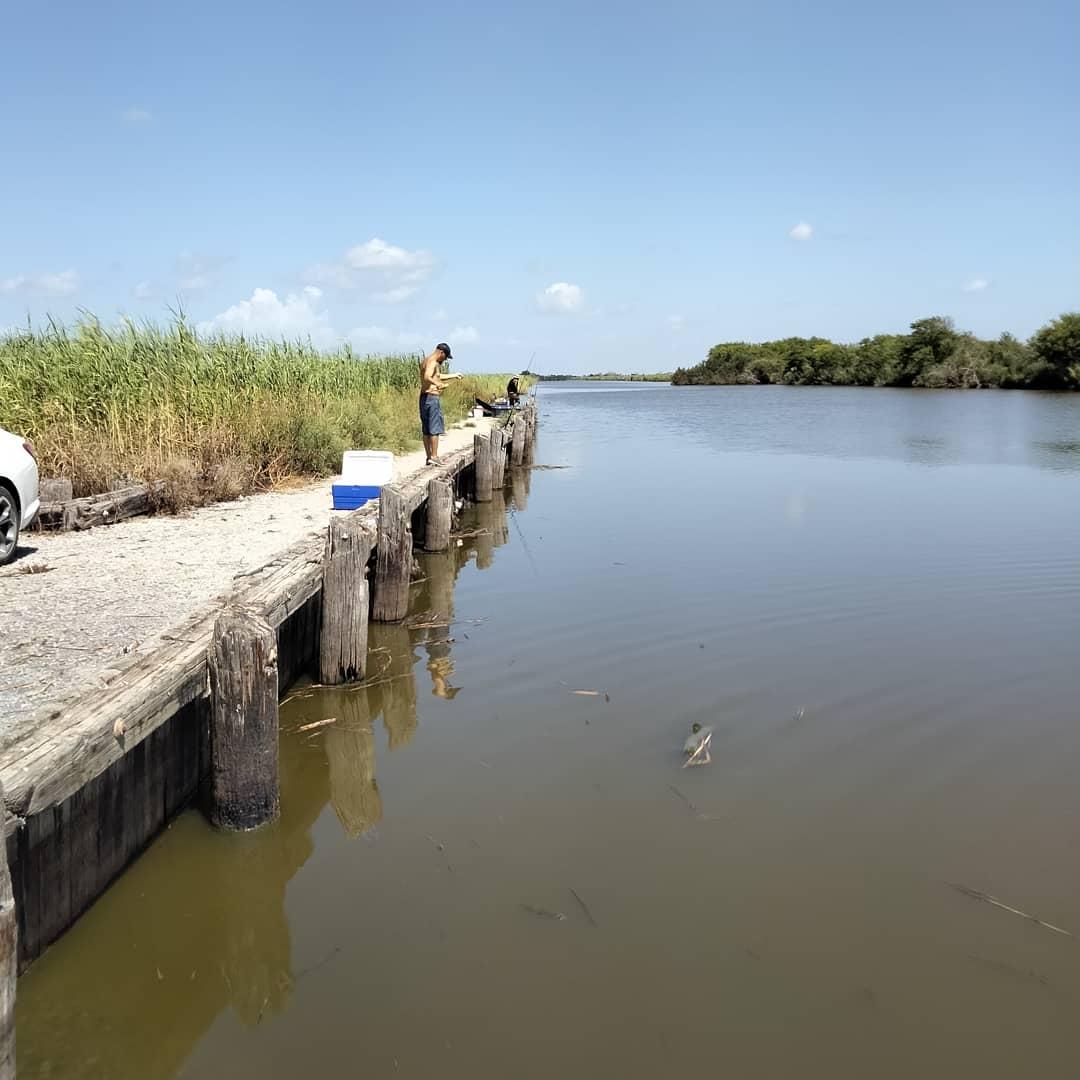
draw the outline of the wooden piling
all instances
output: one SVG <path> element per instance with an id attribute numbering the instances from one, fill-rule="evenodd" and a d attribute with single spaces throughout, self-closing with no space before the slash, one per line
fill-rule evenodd
<path id="1" fill-rule="evenodd" d="M 524 410 L 525 422 L 525 437 L 524 464 L 531 464 L 534 457 L 537 417 L 535 405 L 530 403 Z"/>
<path id="2" fill-rule="evenodd" d="M 374 540 L 373 532 L 361 522 L 350 518 L 339 518 L 331 521 L 328 532 L 323 564 L 322 620 L 320 634 L 320 682 L 331 685 L 358 680 L 365 676 L 369 614 L 369 590 L 367 566 Z"/>
<path id="3" fill-rule="evenodd" d="M 492 454 L 493 448 L 490 438 L 485 435 L 474 435 L 474 453 L 475 457 L 474 472 L 474 497 L 476 502 L 490 502 L 492 497 L 494 463 Z"/>
<path id="4" fill-rule="evenodd" d="M 449 548 L 452 525 L 454 498 L 453 484 L 447 478 L 435 478 L 429 481 L 424 546 L 426 551 L 431 552 L 445 551 Z"/>
<path id="5" fill-rule="evenodd" d="M 512 466 L 519 467 L 524 464 L 525 442 L 525 429 L 526 423 L 523 412 L 519 412 L 514 416 L 512 429 L 511 442 L 510 462 Z"/>
<path id="6" fill-rule="evenodd" d="M 492 477 L 492 485 L 493 491 L 498 491 L 504 488 L 506 482 L 505 478 L 507 450 L 505 429 L 499 427 L 494 427 L 489 436 L 492 444 L 492 458 L 493 462 Z"/>
<path id="7" fill-rule="evenodd" d="M 278 762 L 278 673 L 276 633 L 265 619 L 242 609 L 233 609 L 220 616 L 215 622 L 208 660 L 211 701 L 210 731 L 211 789 L 210 819 L 217 827 L 238 830 L 253 829 L 277 817 L 279 810 Z"/>
<path id="8" fill-rule="evenodd" d="M 16 1080 L 16 1045 L 15 1012 L 17 969 L 17 949 L 18 937 L 16 911 L 5 843 L 0 851 L 0 1080 Z M 0 824 L 3 819 L 3 788 L 0 784 Z"/>
<path id="9" fill-rule="evenodd" d="M 412 553 L 411 505 L 399 485 L 391 484 L 381 488 L 380 499 L 375 590 L 372 612 L 373 619 L 383 622 L 394 622 L 402 619 L 407 615 Z"/>

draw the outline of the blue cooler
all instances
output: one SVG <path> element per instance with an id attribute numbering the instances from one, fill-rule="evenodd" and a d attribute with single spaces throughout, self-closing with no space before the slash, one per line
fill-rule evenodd
<path id="1" fill-rule="evenodd" d="M 346 451 L 343 455 L 341 476 L 332 485 L 332 500 L 334 510 L 354 510 L 379 497 L 381 487 L 391 481 L 393 474 L 393 454 L 385 451 Z"/>
<path id="2" fill-rule="evenodd" d="M 379 498 L 380 486 L 369 485 L 332 484 L 333 510 L 351 510 L 363 507 L 368 501 Z"/>

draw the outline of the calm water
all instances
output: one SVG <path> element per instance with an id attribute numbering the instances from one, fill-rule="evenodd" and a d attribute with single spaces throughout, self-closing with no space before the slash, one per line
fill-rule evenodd
<path id="1" fill-rule="evenodd" d="M 538 461 L 570 468 L 532 473 L 499 503 L 466 518 L 474 535 L 448 556 L 422 558 L 426 580 L 415 585 L 413 627 L 373 628 L 373 686 L 357 691 L 302 691 L 283 708 L 281 822 L 253 836 L 216 836 L 195 812 L 183 816 L 18 986 L 20 1077 L 690 1077 L 789 1078 L 1080 1076 L 1080 943 L 952 889 L 960 883 L 1080 935 L 1080 676 L 1080 395 L 578 385 L 544 385 Z M 714 725 L 712 765 L 682 771 L 680 748 L 693 720 Z"/>

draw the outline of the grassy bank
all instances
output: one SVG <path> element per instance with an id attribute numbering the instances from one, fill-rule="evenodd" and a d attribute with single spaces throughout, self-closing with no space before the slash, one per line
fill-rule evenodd
<path id="1" fill-rule="evenodd" d="M 347 348 L 324 354 L 307 344 L 220 337 L 200 337 L 182 320 L 164 328 L 128 325 L 109 329 L 88 318 L 75 327 L 20 332 L 0 337 L 0 426 L 30 437 L 36 443 L 43 476 L 70 476 L 77 496 L 105 491 L 120 481 L 166 480 L 169 502 L 176 506 L 229 497 L 277 485 L 292 478 L 334 474 L 345 448 L 378 448 L 402 451 L 419 445 L 417 362 L 411 357 L 359 358 Z M 505 388 L 506 376 L 471 376 L 451 384 L 443 399 L 448 424 L 465 416 L 475 396 L 493 397 Z"/>

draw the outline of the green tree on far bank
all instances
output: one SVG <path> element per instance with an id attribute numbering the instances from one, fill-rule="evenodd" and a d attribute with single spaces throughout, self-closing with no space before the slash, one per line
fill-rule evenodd
<path id="1" fill-rule="evenodd" d="M 1047 379 L 1049 383 L 1075 389 L 1080 387 L 1080 312 L 1065 313 L 1039 330 L 1031 340 L 1031 350 L 1039 368 L 1038 374 Z"/>
<path id="2" fill-rule="evenodd" d="M 939 315 L 913 321 L 908 334 L 879 334 L 852 344 L 836 343 L 824 338 L 790 338 L 763 343 L 730 342 L 714 345 L 699 365 L 679 369 L 671 376 L 674 385 L 733 384 L 839 385 L 947 388 L 989 388 L 1080 389 L 1080 313 L 1065 314 L 1038 331 L 1027 345 L 1008 332 L 991 341 L 957 329 L 951 318 Z"/>

